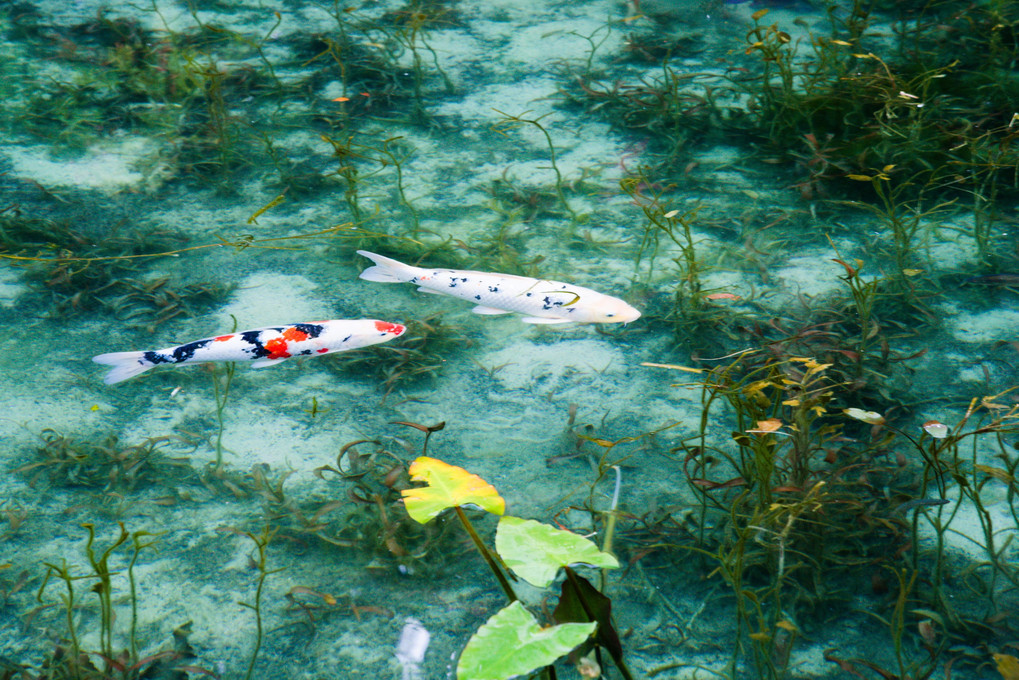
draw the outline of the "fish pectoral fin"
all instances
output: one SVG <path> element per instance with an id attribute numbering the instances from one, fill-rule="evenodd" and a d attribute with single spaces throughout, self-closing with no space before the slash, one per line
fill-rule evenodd
<path id="1" fill-rule="evenodd" d="M 500 315 L 512 313 L 511 310 L 507 310 L 481 305 L 477 305 L 472 310 L 473 313 L 481 315 Z"/>
<path id="2" fill-rule="evenodd" d="M 270 366 L 275 365 L 286 360 L 289 357 L 283 357 L 279 358 L 265 358 L 256 360 L 250 364 L 251 368 L 261 368 Z"/>
<path id="3" fill-rule="evenodd" d="M 559 318 L 535 317 L 522 317 L 521 319 L 524 323 L 546 325 L 553 325 L 574 323 L 572 320 Z"/>
<path id="4" fill-rule="evenodd" d="M 429 288 L 422 287 L 418 287 L 417 290 L 419 292 L 432 294 L 437 295 L 447 295 L 442 291 Z"/>

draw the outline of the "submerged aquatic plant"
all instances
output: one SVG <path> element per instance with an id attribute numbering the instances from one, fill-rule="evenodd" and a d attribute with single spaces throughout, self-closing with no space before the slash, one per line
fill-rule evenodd
<path id="1" fill-rule="evenodd" d="M 16 472 L 28 475 L 31 485 L 45 478 L 52 484 L 100 489 L 107 493 L 128 492 L 154 485 L 167 484 L 193 478 L 194 472 L 187 457 L 168 457 L 163 449 L 174 439 L 166 436 L 149 438 L 138 444 L 124 445 L 117 434 L 109 434 L 97 439 L 80 439 L 64 435 L 48 427 L 40 435 L 42 442 L 35 450 L 39 460 L 17 467 Z"/>
<path id="2" fill-rule="evenodd" d="M 208 282 L 178 285 L 166 276 L 147 279 L 137 278 L 142 261 L 169 253 L 180 252 L 187 240 L 183 233 L 164 229 L 125 229 L 116 224 L 105 233 L 94 233 L 78 228 L 69 221 L 29 218 L 16 214 L 0 214 L 0 255 L 22 269 L 25 277 L 39 293 L 49 298 L 51 315 L 63 317 L 100 308 L 109 309 L 131 325 L 150 331 L 162 323 L 183 315 L 192 316 L 212 303 L 222 300 L 229 291 L 230 287 Z"/>
<path id="3" fill-rule="evenodd" d="M 701 391 L 702 418 L 698 434 L 681 439 L 673 449 L 699 507 L 685 517 L 643 518 L 646 539 L 627 533 L 624 540 L 650 543 L 657 552 L 671 545 L 700 556 L 706 569 L 723 580 L 730 589 L 738 635 L 726 673 L 736 675 L 745 663 L 762 679 L 787 676 L 797 639 L 810 634 L 817 613 L 846 605 L 847 594 L 868 587 L 878 594 L 888 589 L 892 599 L 869 609 L 890 633 L 891 666 L 878 659 L 847 658 L 830 649 L 825 657 L 850 672 L 863 667 L 888 678 L 925 678 L 945 660 L 952 641 L 971 641 L 996 633 L 973 609 L 948 595 L 959 585 L 950 574 L 951 553 L 947 535 L 955 531 L 964 507 L 975 509 L 981 530 L 967 535 L 988 556 L 967 586 L 988 599 L 983 611 L 1001 608 L 1000 599 L 1017 581 L 1017 571 L 1001 558 L 1000 523 L 987 509 L 987 492 L 1002 483 L 1010 494 L 1017 491 L 1013 457 L 1005 452 L 1003 440 L 1019 429 L 1015 405 L 1002 403 L 1002 394 L 973 401 L 954 427 L 928 420 L 916 435 L 895 425 L 880 412 L 855 407 L 832 408 L 838 403 L 860 403 L 851 379 L 839 380 L 834 366 L 801 356 L 781 355 L 773 348 L 743 352 L 714 369 L 659 365 L 699 376 L 685 386 Z M 989 444 L 1007 464 L 1003 467 L 980 462 L 978 451 Z M 727 403 L 729 438 L 717 437 L 720 403 Z"/>
<path id="4" fill-rule="evenodd" d="M 137 637 L 137 595 L 135 569 L 140 554 L 155 545 L 158 536 L 144 531 L 129 532 L 121 522 L 118 535 L 108 547 L 97 550 L 95 526 L 82 524 L 88 535 L 85 550 L 89 570 L 79 574 L 65 561 L 44 563 L 46 571 L 36 595 L 38 601 L 45 606 L 55 605 L 65 619 L 65 633 L 53 648 L 40 668 L 25 668 L 15 677 L 27 680 L 53 680 L 57 678 L 74 678 L 78 680 L 107 680 L 113 677 L 134 680 L 180 673 L 185 668 L 208 675 L 212 673 L 191 664 L 196 655 L 186 640 L 191 631 L 189 622 L 173 630 L 173 642 L 170 648 L 144 656 L 139 655 Z M 127 545 L 131 551 L 126 568 L 131 610 L 127 634 L 129 648 L 118 650 L 114 639 L 118 633 L 115 606 L 114 572 L 110 562 Z M 87 649 L 81 641 L 86 631 L 81 619 L 95 620 L 98 649 Z M 53 587 L 62 586 L 63 590 L 52 603 L 45 599 Z M 97 602 L 90 606 L 87 596 L 94 593 Z M 83 591 L 77 587 L 90 582 L 92 586 Z M 78 612 L 87 612 L 89 617 L 77 617 Z"/>
<path id="5" fill-rule="evenodd" d="M 685 369 L 703 377 L 691 386 L 701 390 L 702 419 L 698 435 L 681 440 L 675 448 L 690 489 L 699 504 L 692 529 L 695 544 L 689 548 L 731 588 L 738 634 L 726 672 L 734 675 L 746 659 L 761 678 L 783 677 L 795 642 L 810 613 L 840 600 L 841 580 L 857 574 L 861 566 L 891 553 L 907 531 L 887 507 L 884 513 L 872 504 L 880 499 L 879 489 L 904 485 L 895 467 L 881 462 L 875 451 L 843 444 L 842 427 L 828 416 L 828 406 L 845 388 L 827 375 L 830 366 L 804 357 L 773 357 L 767 353 L 748 351 L 716 369 Z M 728 445 L 711 436 L 712 415 L 721 401 L 730 405 L 733 433 Z M 847 474 L 855 467 L 868 470 L 859 478 Z"/>
<path id="6" fill-rule="evenodd" d="M 444 568 L 459 554 L 460 549 L 444 522 L 424 526 L 410 520 L 399 509 L 402 490 L 408 487 L 406 455 L 413 455 L 414 447 L 397 437 L 389 436 L 350 442 L 341 447 L 334 463 L 315 468 L 314 475 L 325 484 L 310 498 L 298 499 L 287 494 L 284 488 L 289 472 L 273 477 L 268 469 L 252 468 L 249 487 L 262 501 L 267 523 L 288 538 L 302 541 L 311 536 L 329 545 L 354 550 L 369 557 L 368 568 L 389 570 L 395 567 L 403 573 L 430 573 Z M 425 432 L 425 450 L 431 434 L 442 429 L 443 423 L 430 426 L 402 422 L 395 423 Z"/>
<path id="7" fill-rule="evenodd" d="M 473 343 L 460 326 L 445 323 L 440 312 L 407 322 L 407 332 L 395 341 L 384 345 L 377 345 L 344 353 L 343 357 L 327 363 L 332 369 L 345 373 L 353 372 L 360 376 L 372 375 L 382 380 L 388 394 L 398 387 L 426 378 L 437 376 L 442 370 L 450 353 Z"/>
<path id="8" fill-rule="evenodd" d="M 515 115 L 496 110 L 503 118 L 491 128 L 499 134 L 508 137 L 508 131 L 527 126 L 531 126 L 538 130 L 545 140 L 549 153 L 550 166 L 555 176 L 555 192 L 560 205 L 571 218 L 571 224 L 575 225 L 587 221 L 588 215 L 579 214 L 572 208 L 566 197 L 564 190 L 565 185 L 562 173 L 557 165 L 555 145 L 550 134 L 540 121 L 551 114 L 545 114 L 535 118 L 526 118 L 528 111 Z"/>

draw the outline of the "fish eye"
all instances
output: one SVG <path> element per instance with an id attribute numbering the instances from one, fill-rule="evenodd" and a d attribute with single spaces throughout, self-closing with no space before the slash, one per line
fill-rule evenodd
<path id="1" fill-rule="evenodd" d="M 605 315 L 608 318 L 612 318 L 616 315 L 613 313 L 609 313 Z"/>

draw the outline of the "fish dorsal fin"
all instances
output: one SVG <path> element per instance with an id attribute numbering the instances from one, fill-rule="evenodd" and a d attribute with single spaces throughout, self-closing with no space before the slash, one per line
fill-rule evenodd
<path id="1" fill-rule="evenodd" d="M 512 313 L 511 310 L 507 310 L 481 305 L 477 305 L 472 310 L 473 313 L 481 315 L 500 315 Z"/>

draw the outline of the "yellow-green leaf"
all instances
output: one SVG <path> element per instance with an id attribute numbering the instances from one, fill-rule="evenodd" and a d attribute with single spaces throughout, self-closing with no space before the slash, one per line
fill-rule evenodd
<path id="1" fill-rule="evenodd" d="M 505 501 L 497 492 L 495 488 L 478 476 L 468 472 L 462 468 L 448 464 L 430 457 L 419 457 L 411 463 L 408 472 L 412 481 L 423 482 L 428 486 L 406 489 L 401 492 L 409 515 L 415 520 L 424 524 L 446 509 L 458 506 L 474 505 L 494 514 L 501 515 L 505 512 Z"/>
<path id="2" fill-rule="evenodd" d="M 597 622 L 578 623 L 573 621 L 543 628 L 534 617 L 519 601 L 515 601 L 490 618 L 469 640 L 460 657 L 457 668 L 457 680 L 506 680 L 527 674 L 536 669 L 550 664 L 583 643 L 595 630 Z"/>
<path id="3" fill-rule="evenodd" d="M 589 539 L 565 530 L 558 529 L 534 520 L 527 520 L 505 515 L 500 519 L 496 534 L 496 549 L 503 561 L 515 574 L 534 586 L 541 588 L 548 587 L 554 579 L 560 567 L 581 564 L 602 568 L 618 568 L 619 564 L 615 557 L 602 551 Z"/>
<path id="4" fill-rule="evenodd" d="M 998 671 L 1004 680 L 1019 680 L 1019 659 L 1009 654 L 995 653 L 993 657 L 996 663 Z"/>

